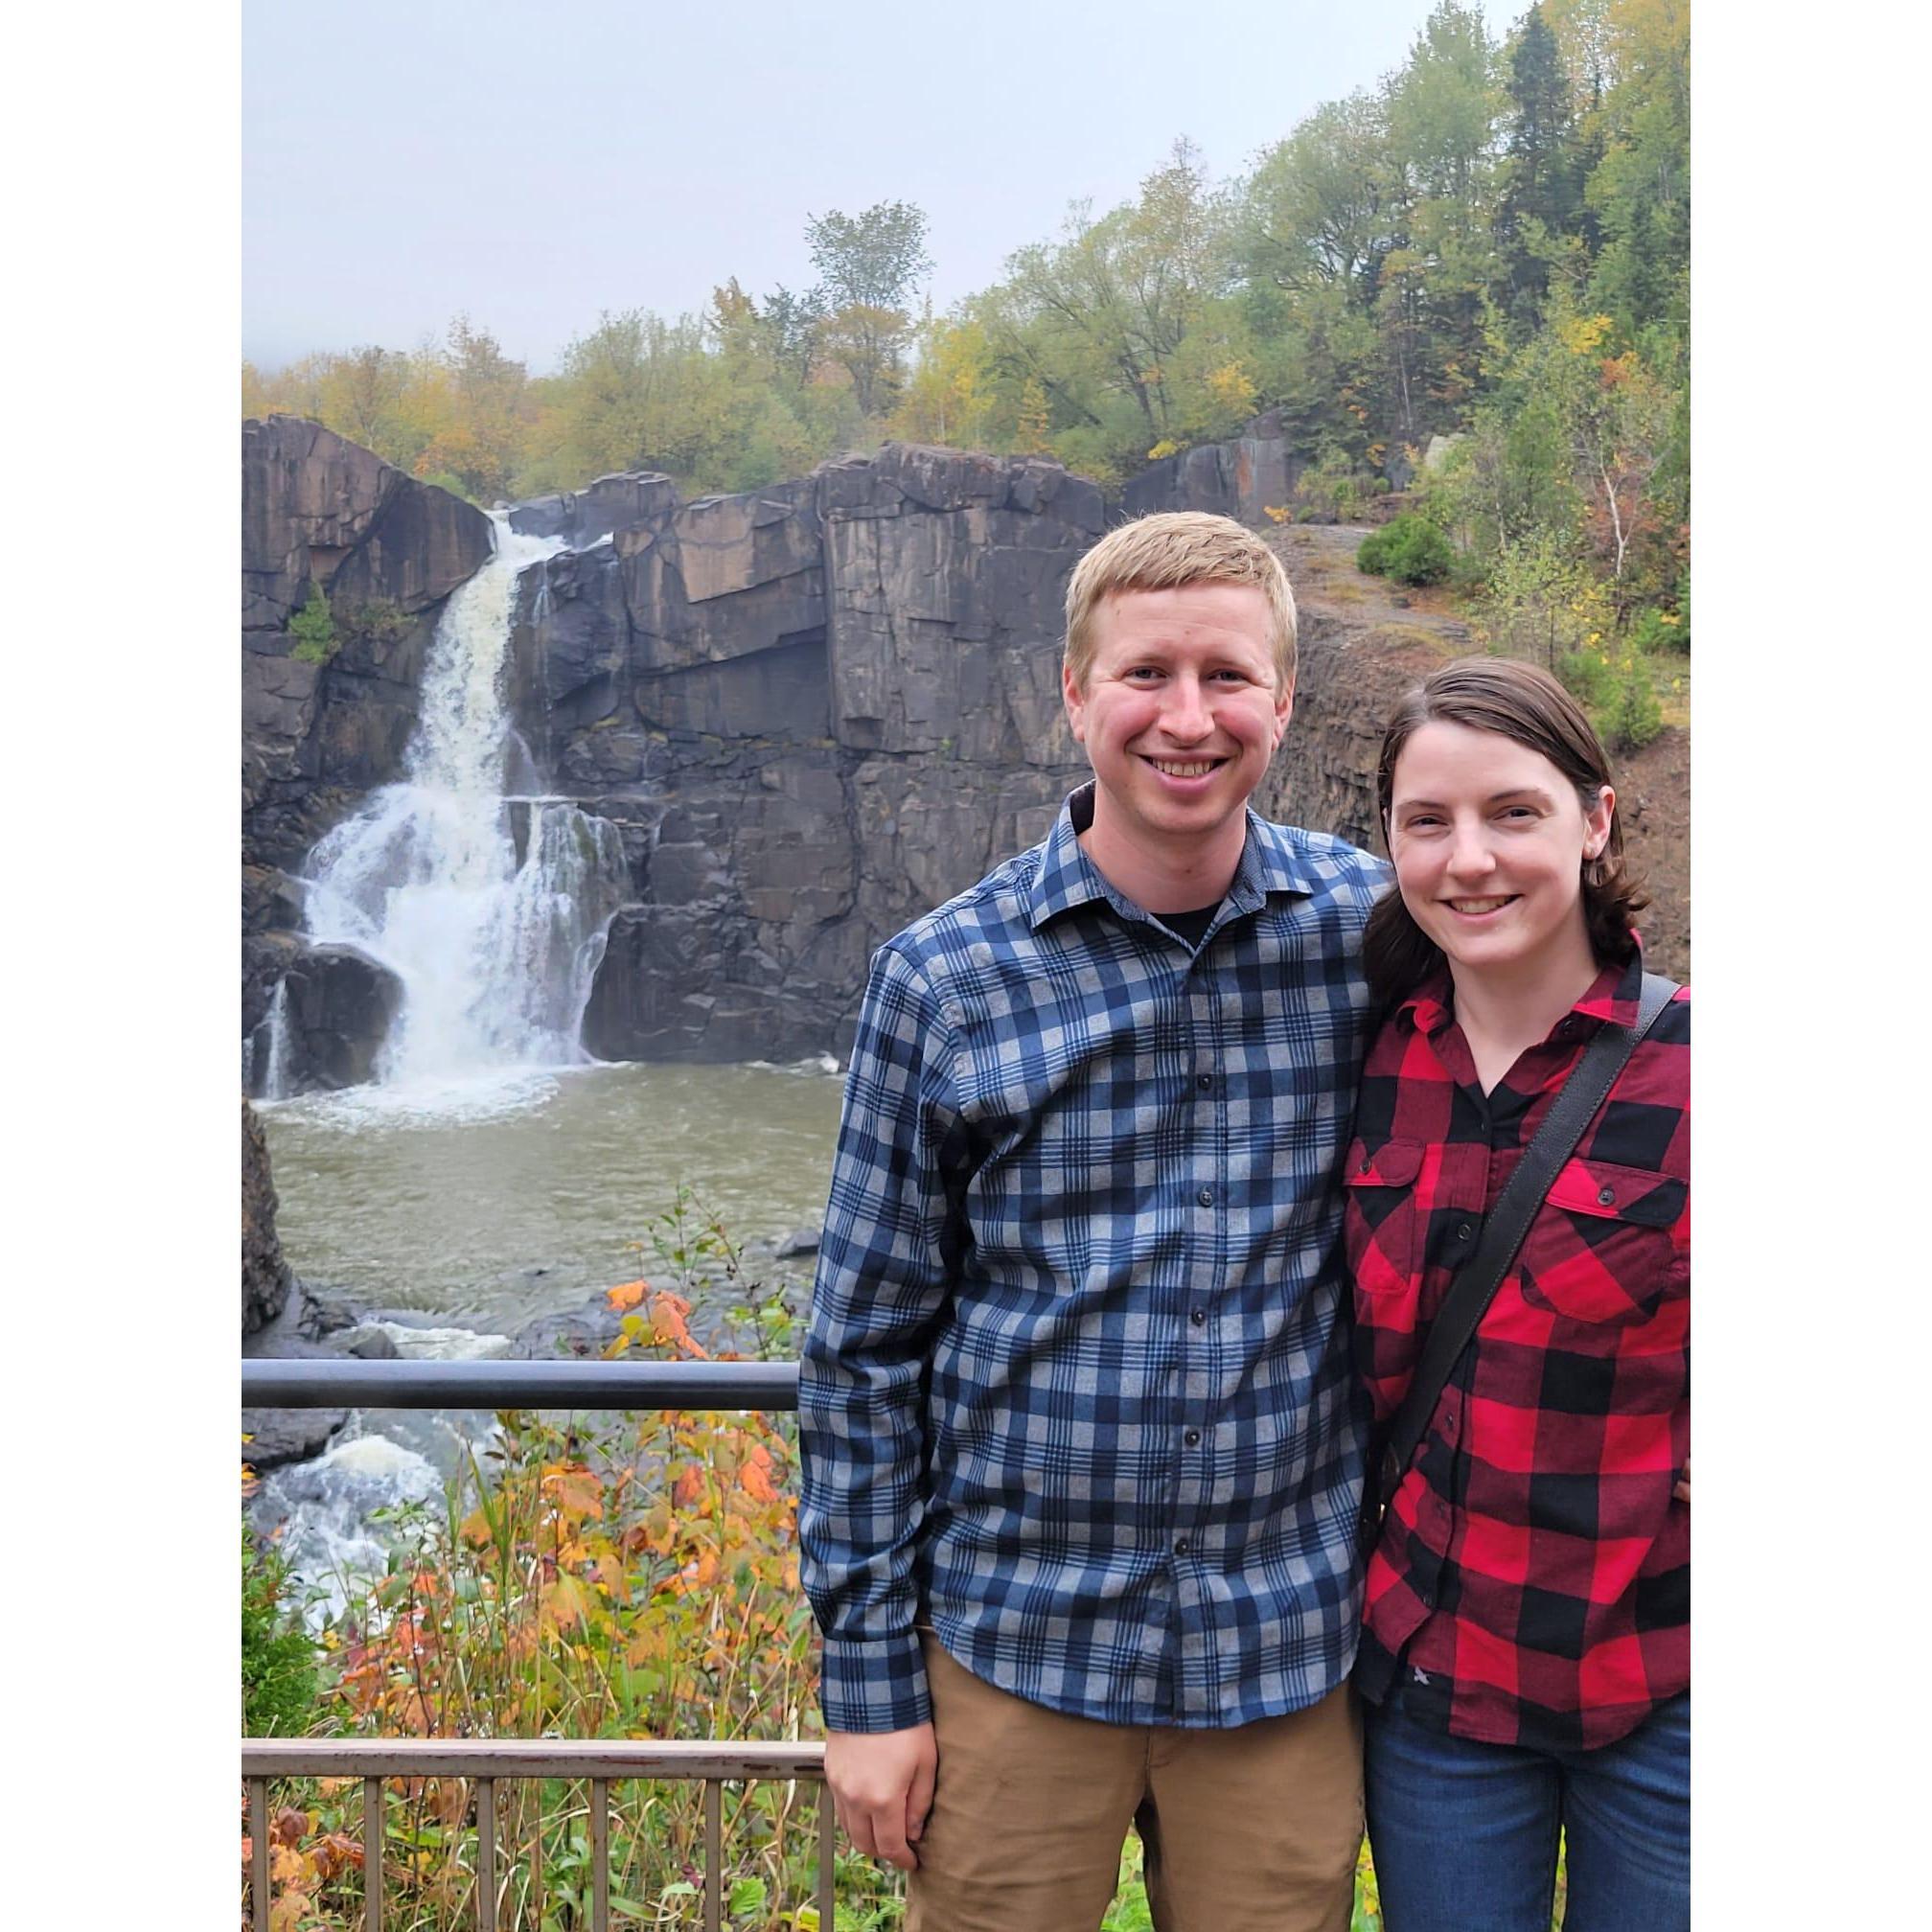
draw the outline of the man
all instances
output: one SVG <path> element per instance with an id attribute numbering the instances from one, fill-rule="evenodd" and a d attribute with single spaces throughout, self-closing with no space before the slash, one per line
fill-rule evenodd
<path id="1" fill-rule="evenodd" d="M 1256 536 L 1224 518 L 1175 513 L 1116 528 L 1083 557 L 1068 587 L 1064 702 L 1095 777 L 1069 799 L 1047 838 L 885 945 L 874 960 L 851 1066 L 801 1378 L 804 1577 L 823 1632 L 827 1780 L 855 1846 L 909 1871 L 912 1931 L 1079 1932 L 1104 1915 L 1128 1823 L 1140 1828 L 1155 1922 L 1166 1932 L 1346 1932 L 1361 1828 L 1360 1726 L 1345 1681 L 1355 1650 L 1363 1435 L 1343 1320 L 1339 1187 L 1369 1009 L 1358 936 L 1387 868 L 1340 840 L 1259 820 L 1246 807 L 1291 717 L 1297 620 L 1286 574 Z"/>

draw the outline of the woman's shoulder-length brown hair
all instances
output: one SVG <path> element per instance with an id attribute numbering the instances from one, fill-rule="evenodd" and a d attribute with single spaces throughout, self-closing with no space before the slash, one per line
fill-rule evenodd
<path id="1" fill-rule="evenodd" d="M 1601 743 L 1578 704 L 1555 678 L 1536 666 L 1511 659 L 1477 656 L 1443 664 L 1405 696 L 1386 726 L 1376 775 L 1378 816 L 1389 850 L 1395 766 L 1408 740 L 1427 723 L 1447 722 L 1509 738 L 1547 758 L 1572 783 L 1585 811 L 1595 808 L 1602 788 L 1615 784 Z M 1635 946 L 1631 916 L 1650 902 L 1631 875 L 1624 855 L 1621 809 L 1614 806 L 1608 838 L 1600 854 L 1581 867 L 1581 895 L 1589 942 L 1599 965 L 1627 962 Z M 1444 954 L 1416 925 L 1392 884 L 1371 912 L 1364 933 L 1365 962 L 1370 988 L 1385 1005 L 1403 999 L 1444 966 Z"/>

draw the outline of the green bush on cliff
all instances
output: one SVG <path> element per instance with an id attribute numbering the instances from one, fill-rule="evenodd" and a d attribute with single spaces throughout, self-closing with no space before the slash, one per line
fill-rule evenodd
<path id="1" fill-rule="evenodd" d="M 1401 584 L 1418 586 L 1441 582 L 1451 574 L 1456 559 L 1454 547 L 1438 526 L 1416 514 L 1405 512 L 1364 540 L 1357 552 L 1357 566 L 1366 573 L 1387 576 Z"/>
<path id="2" fill-rule="evenodd" d="M 328 598 L 319 583 L 311 580 L 309 597 L 301 609 L 291 615 L 288 629 L 294 641 L 290 656 L 299 661 L 318 665 L 325 664 L 334 656 L 340 646 Z"/>

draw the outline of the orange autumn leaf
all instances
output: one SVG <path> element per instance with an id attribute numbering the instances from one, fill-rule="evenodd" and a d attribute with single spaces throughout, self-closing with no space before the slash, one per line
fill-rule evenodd
<path id="1" fill-rule="evenodd" d="M 560 1508 L 583 1516 L 600 1518 L 603 1514 L 602 1484 L 594 1474 L 583 1466 L 562 1466 L 552 1465 L 543 1478 L 544 1486 Z"/>
<path id="2" fill-rule="evenodd" d="M 638 1279 L 612 1286 L 606 1291 L 608 1304 L 613 1311 L 622 1312 L 636 1308 L 650 1291 L 648 1282 Z"/>
<path id="3" fill-rule="evenodd" d="M 779 1500 L 778 1492 L 770 1479 L 770 1457 L 766 1449 L 761 1446 L 754 1448 L 746 1459 L 739 1472 L 740 1483 L 747 1492 L 760 1502 L 774 1503 Z"/>
<path id="4" fill-rule="evenodd" d="M 685 1467 L 679 1474 L 674 1486 L 674 1502 L 679 1508 L 691 1508 L 703 1499 L 705 1486 L 704 1473 L 694 1465 Z"/>
<path id="5" fill-rule="evenodd" d="M 673 1346 L 688 1356 L 708 1360 L 708 1353 L 690 1334 L 688 1324 L 691 1303 L 665 1290 L 653 1296 L 650 1312 L 655 1339 L 661 1344 Z"/>

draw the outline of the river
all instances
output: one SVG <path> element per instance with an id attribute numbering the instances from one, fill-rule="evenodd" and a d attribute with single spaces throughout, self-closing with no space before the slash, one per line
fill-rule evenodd
<path id="1" fill-rule="evenodd" d="M 692 1187 L 740 1243 L 776 1238 L 823 1213 L 841 1089 L 829 1060 L 785 1069 L 764 1066 L 596 1065 L 480 1079 L 466 1097 L 444 1090 L 435 1108 L 414 1106 L 390 1091 L 371 1086 L 262 1106 L 279 1205 L 277 1224 L 285 1254 L 297 1276 L 359 1302 L 447 1317 L 449 1325 L 509 1335 L 536 1316 L 577 1308 L 595 1291 L 636 1276 L 651 1219 L 671 1208 L 680 1185 Z"/>

